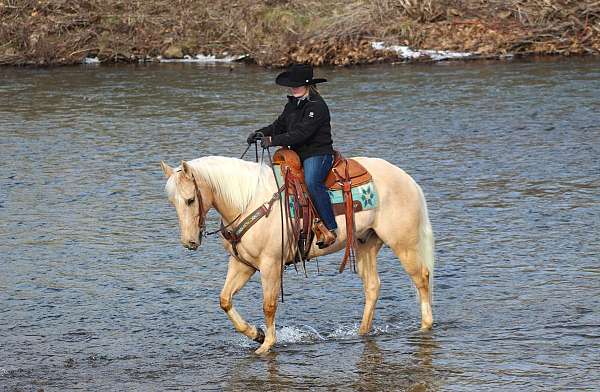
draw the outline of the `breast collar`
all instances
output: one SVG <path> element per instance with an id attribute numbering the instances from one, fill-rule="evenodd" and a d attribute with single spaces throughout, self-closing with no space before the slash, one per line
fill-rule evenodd
<path id="1" fill-rule="evenodd" d="M 234 255 L 238 260 L 256 270 L 258 268 L 243 258 L 242 258 L 237 249 L 237 245 L 241 242 L 243 235 L 256 223 L 263 217 L 268 217 L 275 201 L 279 200 L 281 193 L 285 189 L 285 185 L 282 185 L 273 195 L 271 199 L 258 207 L 245 218 L 236 226 L 232 225 L 240 218 L 241 214 L 237 217 L 229 224 L 226 227 L 221 219 L 221 226 L 219 231 L 222 235 L 224 239 L 230 243 L 232 247 Z"/>

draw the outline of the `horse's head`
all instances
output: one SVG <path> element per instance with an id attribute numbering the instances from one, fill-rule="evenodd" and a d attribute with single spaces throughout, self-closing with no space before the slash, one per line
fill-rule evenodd
<path id="1" fill-rule="evenodd" d="M 161 167 L 168 180 L 166 187 L 169 199 L 175 208 L 178 216 L 180 229 L 180 240 L 184 247 L 195 251 L 201 244 L 205 218 L 206 214 L 212 203 L 212 195 L 208 187 L 198 176 L 194 174 L 192 167 L 186 162 L 182 161 L 181 169 L 175 170 L 161 160 Z"/>

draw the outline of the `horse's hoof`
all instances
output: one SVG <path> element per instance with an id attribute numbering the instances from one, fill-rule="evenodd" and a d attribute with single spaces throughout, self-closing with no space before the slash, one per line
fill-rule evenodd
<path id="1" fill-rule="evenodd" d="M 261 328 L 257 327 L 257 336 L 252 340 L 254 341 L 261 344 L 264 343 L 265 337 L 264 331 Z"/>
<path id="2" fill-rule="evenodd" d="M 255 354 L 260 355 L 264 355 L 270 352 L 270 348 L 265 347 L 264 348 L 262 344 L 255 352 Z"/>

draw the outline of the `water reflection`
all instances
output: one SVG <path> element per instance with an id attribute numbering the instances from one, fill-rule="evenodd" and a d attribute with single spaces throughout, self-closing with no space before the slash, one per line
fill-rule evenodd
<path id="1" fill-rule="evenodd" d="M 290 383 L 289 376 L 280 373 L 280 364 L 278 358 L 281 355 L 276 351 L 272 351 L 263 356 L 259 356 L 252 354 L 245 358 L 232 364 L 226 381 L 223 386 L 224 390 L 231 391 L 237 391 L 254 390 L 261 391 L 265 390 L 276 391 L 284 391 L 289 390 Z"/>
<path id="2" fill-rule="evenodd" d="M 227 370 L 226 381 L 220 386 L 226 391 L 252 390 L 268 390 L 277 391 L 315 389 L 320 388 L 365 391 L 386 391 L 395 390 L 418 391 L 437 391 L 443 387 L 443 377 L 435 368 L 433 358 L 439 347 L 432 334 L 418 334 L 405 339 L 400 339 L 401 345 L 394 339 L 384 335 L 353 339 L 349 342 L 331 341 L 308 345 L 300 343 L 289 347 L 278 346 L 276 350 L 265 356 L 259 357 L 252 354 L 232 362 Z M 337 346 L 344 347 L 333 350 Z"/>
<path id="3" fill-rule="evenodd" d="M 399 356 L 397 352 L 386 352 L 381 349 L 375 338 L 369 337 L 365 338 L 364 348 L 361 356 L 356 365 L 356 373 L 358 377 L 354 386 L 357 391 L 384 391 L 395 390 L 418 391 L 434 391 L 440 389 L 440 380 L 432 365 L 433 351 L 437 346 L 432 336 L 425 334 L 409 339 L 409 349 L 416 349 L 412 355 L 403 355 Z"/>

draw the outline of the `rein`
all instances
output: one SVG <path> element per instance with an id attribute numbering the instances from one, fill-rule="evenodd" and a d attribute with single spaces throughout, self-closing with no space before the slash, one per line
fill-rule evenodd
<path id="1" fill-rule="evenodd" d="M 284 226 L 283 205 L 284 201 L 281 195 L 281 191 L 278 191 L 278 195 L 280 207 L 281 229 L 281 269 L 280 280 L 281 296 L 282 304 L 284 301 L 283 276 L 285 265 L 284 254 L 285 250 L 284 237 Z M 270 151 L 268 147 L 266 149 L 273 175 L 277 185 L 277 178 Z M 281 181 L 283 182 L 282 187 L 285 191 L 286 187 L 285 181 Z M 286 205 L 288 205 L 288 201 L 286 196 L 285 201 Z M 263 156 L 265 150 L 263 148 Z"/>
<path id="2" fill-rule="evenodd" d="M 221 223 L 221 227 L 218 229 L 217 230 L 206 233 L 203 233 L 203 237 L 206 237 L 220 233 L 225 229 L 226 229 L 232 226 L 239 218 L 242 214 L 240 213 L 239 215 L 228 224 L 225 226 L 222 225 L 222 220 Z"/>
<path id="3" fill-rule="evenodd" d="M 242 236 L 257 222 L 264 216 L 269 216 L 274 203 L 279 199 L 279 210 L 281 217 L 281 272 L 280 276 L 281 282 L 281 302 L 284 302 L 283 283 L 283 271 L 285 267 L 285 260 L 284 255 L 285 251 L 283 216 L 283 199 L 280 194 L 285 190 L 285 181 L 274 194 L 269 201 L 263 204 L 246 217 L 239 225 L 232 230 L 225 230 L 230 226 L 240 217 L 240 215 L 231 222 L 227 226 L 223 226 L 223 222 L 221 219 L 221 228 L 214 233 L 219 233 L 231 244 L 235 258 L 250 267 L 259 270 L 254 266 L 240 256 L 237 250 L 237 245 L 242 240 Z M 269 160 L 275 181 L 277 185 L 277 178 L 273 164 L 273 160 L 271 157 L 271 152 L 268 147 L 263 149 L 261 157 L 261 163 L 265 158 L 265 149 Z M 258 162 L 258 144 L 254 142 L 256 154 L 256 162 Z M 249 144 L 240 159 L 244 157 L 250 148 Z"/>
<path id="4" fill-rule="evenodd" d="M 192 172 L 192 177 L 199 205 L 198 210 L 198 225 L 201 237 L 206 237 L 220 233 L 226 241 L 232 245 L 234 257 L 244 264 L 256 270 L 258 270 L 255 266 L 241 257 L 237 250 L 237 245 L 241 240 L 242 236 L 256 223 L 261 219 L 268 216 L 275 202 L 279 200 L 280 207 L 281 229 L 281 285 L 281 299 L 284 303 L 283 274 L 285 264 L 284 255 L 285 251 L 284 234 L 283 200 L 281 195 L 285 188 L 285 183 L 276 191 L 268 202 L 264 203 L 247 216 L 236 228 L 233 224 L 240 218 L 243 213 L 241 213 L 226 226 L 221 219 L 220 229 L 205 233 L 205 221 L 203 200 L 196 180 Z M 277 184 L 276 175 L 269 147 L 263 149 L 261 159 L 262 163 L 264 160 L 265 150 L 266 152 Z M 258 143 L 254 141 L 256 162 L 258 162 Z M 242 159 L 251 147 L 250 143 L 239 158 Z"/>

